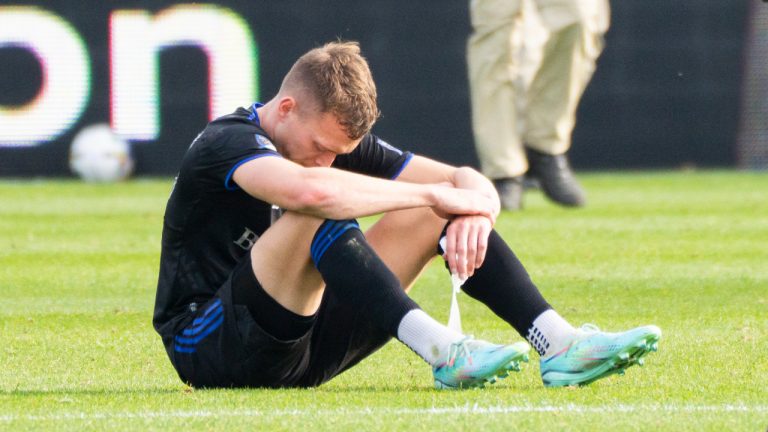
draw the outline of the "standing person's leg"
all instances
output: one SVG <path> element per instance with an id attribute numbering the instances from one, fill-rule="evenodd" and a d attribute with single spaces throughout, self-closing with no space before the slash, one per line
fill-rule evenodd
<path id="1" fill-rule="evenodd" d="M 529 109 L 527 113 L 527 130 L 525 135 L 526 145 L 541 153 L 552 154 L 563 154 L 569 150 L 579 101 L 595 70 L 596 61 L 604 46 L 603 36 L 607 28 L 608 3 L 604 0 L 595 1 L 573 0 L 536 0 L 541 22 L 550 34 L 545 46 L 542 62 L 531 84 L 529 91 Z M 596 13 L 605 19 L 597 19 Z"/>
<path id="2" fill-rule="evenodd" d="M 516 54 L 515 38 L 522 5 L 522 0 L 472 0 L 470 4 L 471 21 L 474 30 L 467 44 L 467 62 L 471 97 L 473 130 L 477 152 L 485 175 L 493 180 L 499 191 L 503 207 L 514 210 L 521 208 L 522 192 L 522 176 L 528 168 L 524 148 L 520 136 L 518 120 L 518 106 L 520 96 L 517 91 L 519 71 L 514 58 Z"/>
<path id="3" fill-rule="evenodd" d="M 584 194 L 573 176 L 565 154 L 570 149 L 577 108 L 582 95 L 595 70 L 595 63 L 603 47 L 603 37 L 608 25 L 608 3 L 604 0 L 591 1 L 575 0 L 537 0 L 538 11 L 543 24 L 549 32 L 549 38 L 545 45 L 542 62 L 531 84 L 528 94 L 528 107 L 524 140 L 528 149 L 530 175 L 539 179 L 546 194 L 559 204 L 575 206 L 583 205 L 585 200 Z"/>

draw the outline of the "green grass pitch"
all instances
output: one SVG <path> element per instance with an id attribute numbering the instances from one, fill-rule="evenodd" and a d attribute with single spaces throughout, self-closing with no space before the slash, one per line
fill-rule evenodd
<path id="1" fill-rule="evenodd" d="M 251 430 L 740 430 L 765 431 L 768 426 L 768 174 L 739 172 L 677 172 L 669 173 L 602 173 L 581 175 L 591 201 L 585 209 L 566 210 L 546 202 L 538 191 L 527 193 L 525 212 L 502 214 L 496 226 L 523 261 L 548 300 L 573 324 L 589 322 L 611 331 L 653 322 L 664 330 L 659 352 L 650 354 L 645 365 L 582 388 L 546 389 L 541 384 L 535 354 L 522 371 L 482 390 L 450 392 L 432 390 L 431 370 L 404 346 L 392 342 L 357 367 L 319 388 L 300 390 L 193 390 L 183 385 L 176 376 L 151 325 L 163 209 L 170 187 L 170 180 L 142 180 L 116 185 L 88 185 L 73 181 L 0 182 L 0 430 L 162 429 Z M 438 319 L 447 320 L 451 282 L 439 264 L 434 262 L 414 288 L 413 297 Z M 514 341 L 520 337 L 478 303 L 460 295 L 464 331 L 494 341 Z"/>

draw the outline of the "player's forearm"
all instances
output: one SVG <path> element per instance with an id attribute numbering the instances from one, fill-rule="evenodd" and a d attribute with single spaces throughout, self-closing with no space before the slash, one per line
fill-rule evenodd
<path id="1" fill-rule="evenodd" d="M 371 177 L 329 168 L 308 168 L 302 173 L 303 193 L 297 200 L 294 210 L 320 217 L 332 219 L 346 219 L 366 216 L 390 211 L 421 207 L 430 207 L 435 205 L 437 199 L 434 189 L 437 185 L 403 183 Z"/>
<path id="2" fill-rule="evenodd" d="M 459 167 L 454 170 L 451 181 L 458 188 L 474 190 L 485 195 L 494 201 L 495 205 L 495 210 L 494 217 L 499 215 L 500 210 L 500 204 L 498 194 L 491 181 L 479 172 L 469 167 Z"/>

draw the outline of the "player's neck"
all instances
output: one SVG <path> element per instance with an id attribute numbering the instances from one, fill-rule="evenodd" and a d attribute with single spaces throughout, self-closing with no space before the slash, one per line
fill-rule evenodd
<path id="1" fill-rule="evenodd" d="M 275 105 L 271 99 L 270 101 L 261 106 L 256 108 L 256 112 L 259 119 L 259 126 L 274 140 L 273 127 L 273 113 Z"/>

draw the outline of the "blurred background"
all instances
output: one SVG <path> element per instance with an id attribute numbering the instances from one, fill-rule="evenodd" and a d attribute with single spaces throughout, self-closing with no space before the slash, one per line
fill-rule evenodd
<path id="1" fill-rule="evenodd" d="M 237 0 L 199 3 L 153 0 L 82 1 L 78 0 L 0 1 L 0 177 L 71 177 L 70 147 L 77 136 L 93 125 L 108 125 L 121 142 L 129 142 L 136 176 L 173 176 L 189 143 L 210 119 L 274 95 L 291 64 L 307 50 L 337 38 L 359 40 L 377 81 L 383 115 L 373 131 L 394 145 L 454 164 L 478 165 L 472 137 L 466 65 L 466 42 L 470 32 L 468 1 L 425 0 L 406 2 L 384 1 Z M 611 2 L 611 25 L 597 70 L 581 102 L 570 157 L 577 170 L 651 169 L 709 167 L 768 168 L 768 3 L 760 0 L 626 0 Z"/>

